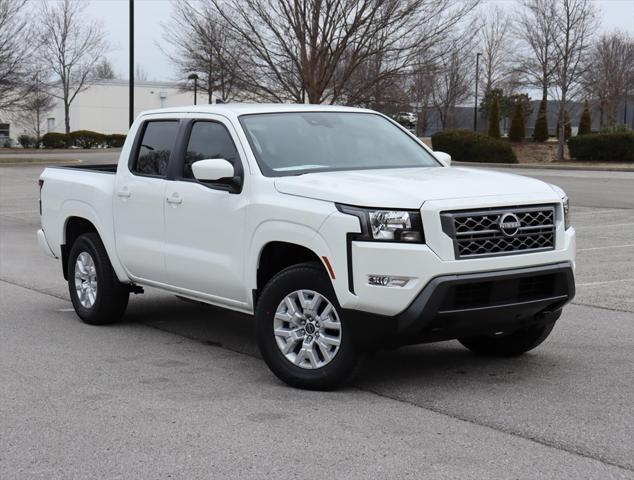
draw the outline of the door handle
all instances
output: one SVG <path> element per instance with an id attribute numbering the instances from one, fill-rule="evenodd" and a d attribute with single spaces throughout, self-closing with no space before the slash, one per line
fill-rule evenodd
<path id="1" fill-rule="evenodd" d="M 174 204 L 174 205 L 181 204 L 183 200 L 182 199 L 178 194 L 179 193 L 175 193 L 171 196 L 166 198 L 167 203 Z"/>
<path id="2" fill-rule="evenodd" d="M 122 198 L 129 198 L 131 195 L 131 193 L 127 187 L 125 187 L 117 191 L 117 195 Z"/>

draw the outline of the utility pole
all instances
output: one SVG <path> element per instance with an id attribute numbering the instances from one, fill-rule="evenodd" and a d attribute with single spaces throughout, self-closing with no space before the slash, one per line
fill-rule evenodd
<path id="1" fill-rule="evenodd" d="M 129 0 L 129 125 L 131 126 L 134 121 L 134 0 Z"/>
<path id="2" fill-rule="evenodd" d="M 475 96 L 474 113 L 474 117 L 473 128 L 474 132 L 477 132 L 477 125 L 478 103 L 478 93 L 479 71 L 479 59 L 482 53 L 478 52 L 476 55 L 476 66 L 475 89 Z"/>

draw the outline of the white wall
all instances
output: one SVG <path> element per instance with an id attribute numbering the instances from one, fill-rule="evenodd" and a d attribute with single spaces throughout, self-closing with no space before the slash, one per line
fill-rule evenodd
<path id="1" fill-rule="evenodd" d="M 71 131 L 78 130 L 90 130 L 105 134 L 116 133 L 126 133 L 128 129 L 129 118 L 128 113 L 128 82 L 121 80 L 110 80 L 91 85 L 88 89 L 78 94 L 71 106 L 70 115 Z M 135 86 L 135 116 L 145 110 L 166 107 L 193 105 L 193 92 L 181 92 L 174 84 L 163 82 L 137 82 Z M 55 120 L 48 122 L 44 120 L 43 131 L 65 132 L 63 103 L 58 100 L 56 106 L 46 117 Z M 207 95 L 199 90 L 198 100 L 202 103 L 207 101 Z M 22 131 L 12 126 L 12 136 L 16 137 Z"/>

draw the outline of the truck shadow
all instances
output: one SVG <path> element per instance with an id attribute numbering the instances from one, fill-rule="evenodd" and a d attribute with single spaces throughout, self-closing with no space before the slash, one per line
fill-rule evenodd
<path id="1" fill-rule="evenodd" d="M 529 385 L 544 375 L 545 370 L 566 368 L 564 360 L 553 354 L 546 345 L 535 351 L 516 358 L 490 358 L 474 355 L 456 341 L 410 346 L 380 351 L 366 358 L 354 384 L 364 388 L 373 389 L 419 387 L 423 384 L 431 390 L 461 389 L 485 385 L 493 388 L 525 383 Z M 219 347 L 260 358 L 255 338 L 253 317 L 203 304 L 181 300 L 169 294 L 149 292 L 141 297 L 132 297 L 123 322 L 141 324 L 209 345 L 215 348 Z"/>

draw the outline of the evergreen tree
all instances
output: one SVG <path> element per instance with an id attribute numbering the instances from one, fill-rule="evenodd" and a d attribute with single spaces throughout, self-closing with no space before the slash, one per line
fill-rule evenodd
<path id="1" fill-rule="evenodd" d="M 587 99 L 584 104 L 584 108 L 581 116 L 579 122 L 578 135 L 590 134 L 592 129 L 592 122 L 591 113 Z"/>
<path id="2" fill-rule="evenodd" d="M 500 129 L 499 125 L 500 121 L 500 112 L 499 101 L 497 97 L 494 97 L 491 103 L 490 110 L 488 117 L 489 123 L 488 136 L 495 138 L 500 138 Z"/>
<path id="3" fill-rule="evenodd" d="M 511 141 L 520 142 L 524 140 L 525 136 L 525 119 L 524 110 L 522 104 L 518 102 L 516 106 L 514 114 L 512 118 L 508 136 Z"/>
<path id="4" fill-rule="evenodd" d="M 548 140 L 549 134 L 548 130 L 547 109 L 547 101 L 542 99 L 539 109 L 537 117 L 535 122 L 533 134 L 533 140 L 537 142 L 543 142 Z"/>

